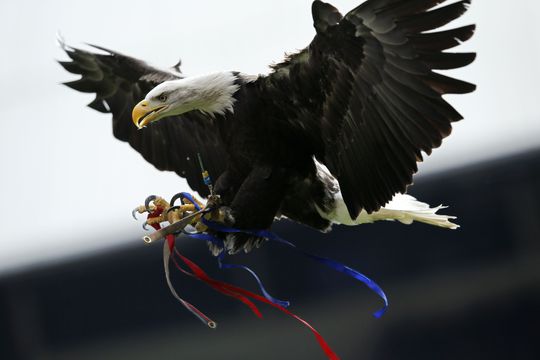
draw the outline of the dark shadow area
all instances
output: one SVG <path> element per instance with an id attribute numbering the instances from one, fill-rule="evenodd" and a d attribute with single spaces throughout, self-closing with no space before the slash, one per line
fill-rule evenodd
<path id="1" fill-rule="evenodd" d="M 379 299 L 362 284 L 322 266 L 279 244 L 268 244 L 251 254 L 229 257 L 227 261 L 248 265 L 258 272 L 271 294 L 294 302 L 291 310 L 312 323 L 343 359 L 409 359 L 422 360 L 539 359 L 540 295 L 540 150 L 509 158 L 421 178 L 410 191 L 415 197 L 433 205 L 444 203 L 450 205 L 446 212 L 457 216 L 462 229 L 450 231 L 419 224 L 409 226 L 386 222 L 352 228 L 338 227 L 330 234 L 321 234 L 288 222 L 277 223 L 274 230 L 303 249 L 341 261 L 373 278 L 384 288 L 390 299 L 390 311 L 380 320 L 370 315 L 382 306 Z M 265 305 L 259 306 L 266 318 L 258 320 L 240 303 L 216 293 L 201 283 L 174 272 L 173 279 L 180 293 L 220 323 L 217 330 L 208 330 L 178 304 L 170 294 L 164 280 L 160 245 L 144 246 L 135 238 L 133 247 L 0 278 L 0 359 L 7 359 L 256 359 L 325 359 L 309 331 L 293 320 Z M 219 270 L 203 244 L 185 238 L 178 243 L 184 253 L 215 277 L 256 291 L 256 286 L 249 275 L 239 270 Z"/>

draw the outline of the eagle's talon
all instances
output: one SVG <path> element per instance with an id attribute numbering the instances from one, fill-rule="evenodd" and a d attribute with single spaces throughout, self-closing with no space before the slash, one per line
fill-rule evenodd
<path id="1" fill-rule="evenodd" d="M 183 198 L 183 193 L 177 193 L 179 194 L 175 194 L 171 199 L 170 202 L 170 206 L 173 207 L 175 206 L 176 201 Z"/>
<path id="2" fill-rule="evenodd" d="M 146 211 L 151 212 L 151 203 L 155 201 L 158 197 L 156 195 L 152 195 L 147 197 L 144 204 Z"/>
<path id="3" fill-rule="evenodd" d="M 131 217 L 132 215 L 135 220 L 140 220 L 138 219 L 137 218 L 137 213 L 139 214 L 143 214 L 148 211 L 144 205 L 140 205 L 142 206 L 137 206 L 131 213 Z"/>
<path id="4" fill-rule="evenodd" d="M 139 220 L 138 219 L 136 215 L 138 212 L 139 214 L 139 207 L 135 208 L 132 212 L 132 216 L 135 220 Z"/>
<path id="5" fill-rule="evenodd" d="M 142 226 L 145 231 L 149 231 L 150 229 L 148 227 L 149 223 L 148 225 L 148 221 L 145 221 Z"/>

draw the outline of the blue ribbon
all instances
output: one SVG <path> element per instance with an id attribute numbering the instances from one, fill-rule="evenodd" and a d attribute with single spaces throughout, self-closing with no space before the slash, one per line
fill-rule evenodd
<path id="1" fill-rule="evenodd" d="M 257 274 L 247 266 L 234 264 L 228 264 L 223 262 L 225 255 L 224 244 L 222 240 L 216 237 L 209 234 L 195 233 L 196 234 L 188 233 L 183 233 L 191 238 L 204 241 L 211 242 L 219 246 L 223 249 L 218 258 L 218 265 L 220 269 L 232 269 L 236 268 L 244 270 L 251 274 L 256 281 L 264 297 L 274 303 L 286 308 L 290 306 L 290 302 L 282 300 L 277 299 L 270 295 L 266 290 L 262 282 Z"/>
<path id="2" fill-rule="evenodd" d="M 264 297 L 276 304 L 286 308 L 290 307 L 290 302 L 288 301 L 276 299 L 267 292 L 261 281 L 256 273 L 248 267 L 243 265 L 233 264 L 227 264 L 222 262 L 222 258 L 223 258 L 226 252 L 222 252 L 218 258 L 218 263 L 220 268 L 231 269 L 237 268 L 242 269 L 246 271 L 251 274 L 256 281 Z"/>
<path id="3" fill-rule="evenodd" d="M 229 227 L 223 225 L 206 219 L 202 216 L 202 222 L 208 227 L 216 231 L 226 233 L 246 233 L 258 237 L 264 238 L 287 246 L 297 250 L 305 256 L 312 259 L 333 269 L 354 278 L 363 283 L 380 297 L 384 302 L 384 307 L 373 314 L 376 318 L 381 318 L 388 309 L 389 303 L 386 295 L 380 286 L 372 280 L 363 274 L 339 262 L 326 258 L 311 254 L 300 249 L 295 245 L 284 239 L 272 232 L 267 230 L 242 230 Z M 251 269 L 240 265 L 231 265 L 229 266 L 241 268 L 251 273 L 257 281 L 264 295 L 271 301 L 280 301 L 273 298 L 265 291 L 259 278 Z M 223 242 L 211 235 L 205 234 L 197 234 L 205 237 L 203 238 L 223 247 Z M 194 204 L 198 211 L 200 208 L 191 195 L 187 193 L 181 193 L 184 197 Z M 220 259 L 217 260 L 221 263 Z"/>

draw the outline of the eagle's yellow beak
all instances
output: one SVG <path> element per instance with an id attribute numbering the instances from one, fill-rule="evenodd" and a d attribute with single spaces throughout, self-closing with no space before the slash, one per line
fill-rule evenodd
<path id="1" fill-rule="evenodd" d="M 134 124 L 140 129 L 141 129 L 152 122 L 160 118 L 160 113 L 168 107 L 167 105 L 162 105 L 154 107 L 150 107 L 148 100 L 143 100 L 134 107 L 132 114 L 132 119 Z"/>

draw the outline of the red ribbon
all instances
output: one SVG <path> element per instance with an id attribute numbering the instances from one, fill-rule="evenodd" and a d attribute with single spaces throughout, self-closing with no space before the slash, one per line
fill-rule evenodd
<path id="1" fill-rule="evenodd" d="M 249 297 L 272 306 L 297 320 L 309 329 L 314 335 L 320 346 L 330 360 L 340 360 L 338 356 L 330 347 L 319 332 L 306 321 L 280 305 L 274 303 L 264 297 L 249 291 L 233 285 L 210 278 L 199 266 L 184 256 L 175 248 L 173 248 L 174 254 L 178 257 L 189 267 L 192 272 L 192 275 L 183 269 L 182 269 L 174 257 L 172 257 L 175 266 L 182 272 L 195 277 L 204 282 L 216 290 L 228 296 L 234 297 L 243 302 L 259 317 L 262 318 L 262 315 L 257 308 L 247 297 Z M 167 235 L 167 241 L 174 244 L 174 235 Z"/>

